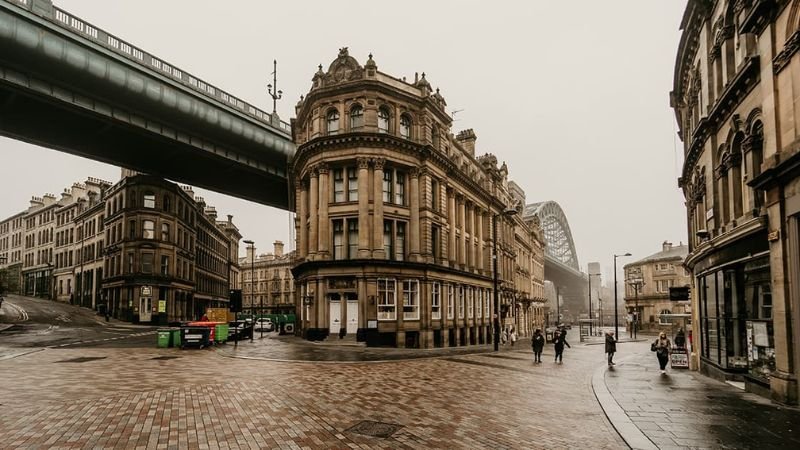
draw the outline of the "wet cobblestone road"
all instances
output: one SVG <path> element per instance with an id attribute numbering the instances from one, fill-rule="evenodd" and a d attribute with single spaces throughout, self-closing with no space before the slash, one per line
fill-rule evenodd
<path id="1" fill-rule="evenodd" d="M 566 354 L 565 365 L 554 365 L 545 353 L 546 363 L 535 367 L 525 348 L 500 354 L 450 355 L 446 357 L 381 363 L 322 364 L 263 361 L 224 357 L 215 351 L 95 348 L 46 350 L 4 361 L 0 368 L 0 379 L 4 380 L 0 395 L 0 438 L 3 448 L 525 448 L 622 448 L 626 447 L 607 420 L 591 391 L 591 370 L 603 361 L 595 348 L 577 346 Z M 387 431 L 387 427 L 358 425 L 364 420 L 397 425 L 397 429 L 388 437 L 371 437 L 358 432 Z"/>

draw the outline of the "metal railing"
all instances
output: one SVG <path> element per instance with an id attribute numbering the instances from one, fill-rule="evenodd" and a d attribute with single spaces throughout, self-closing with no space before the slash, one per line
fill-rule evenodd
<path id="1" fill-rule="evenodd" d="M 273 126 L 272 115 L 192 75 L 173 66 L 129 43 L 86 22 L 54 6 L 54 17 L 49 19 L 59 26 L 72 32 L 76 32 L 82 36 L 147 69 L 155 71 L 181 83 L 185 87 L 197 93 L 218 101 L 264 124 Z M 291 136 L 291 125 L 283 121 L 278 121 L 277 124 L 280 130 Z M 24 5 L 28 5 L 28 0 L 15 0 Z"/>

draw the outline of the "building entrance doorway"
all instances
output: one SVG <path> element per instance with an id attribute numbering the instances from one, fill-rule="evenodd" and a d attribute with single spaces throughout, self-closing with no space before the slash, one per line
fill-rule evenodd
<path id="1" fill-rule="evenodd" d="M 139 314 L 139 322 L 150 322 L 152 318 L 151 319 L 152 302 L 152 298 L 148 297 L 140 297 Z"/>
<path id="2" fill-rule="evenodd" d="M 356 334 L 358 330 L 358 318 L 359 310 L 358 299 L 354 295 L 346 294 L 347 302 L 347 321 L 346 330 L 347 334 Z"/>
<path id="3" fill-rule="evenodd" d="M 341 300 L 339 294 L 328 294 L 329 312 L 329 334 L 334 335 L 338 335 L 340 331 L 341 327 Z"/>

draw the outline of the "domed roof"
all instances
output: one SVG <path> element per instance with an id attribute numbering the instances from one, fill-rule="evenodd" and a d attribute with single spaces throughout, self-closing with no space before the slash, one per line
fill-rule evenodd
<path id="1" fill-rule="evenodd" d="M 355 58 L 349 55 L 348 46 L 340 48 L 338 56 L 330 65 L 327 72 L 329 74 L 334 74 L 344 70 L 345 71 L 360 70 L 362 67 Z"/>

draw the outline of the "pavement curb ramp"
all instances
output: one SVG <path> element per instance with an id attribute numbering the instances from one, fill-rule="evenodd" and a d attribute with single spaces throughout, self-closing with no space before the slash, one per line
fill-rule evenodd
<path id="1" fill-rule="evenodd" d="M 595 396 L 604 412 L 606 416 L 620 436 L 630 448 L 637 450 L 657 450 L 658 448 L 631 420 L 615 399 L 609 390 L 605 382 L 604 376 L 607 370 L 607 366 L 603 365 L 595 370 L 592 377 L 592 386 Z"/>

